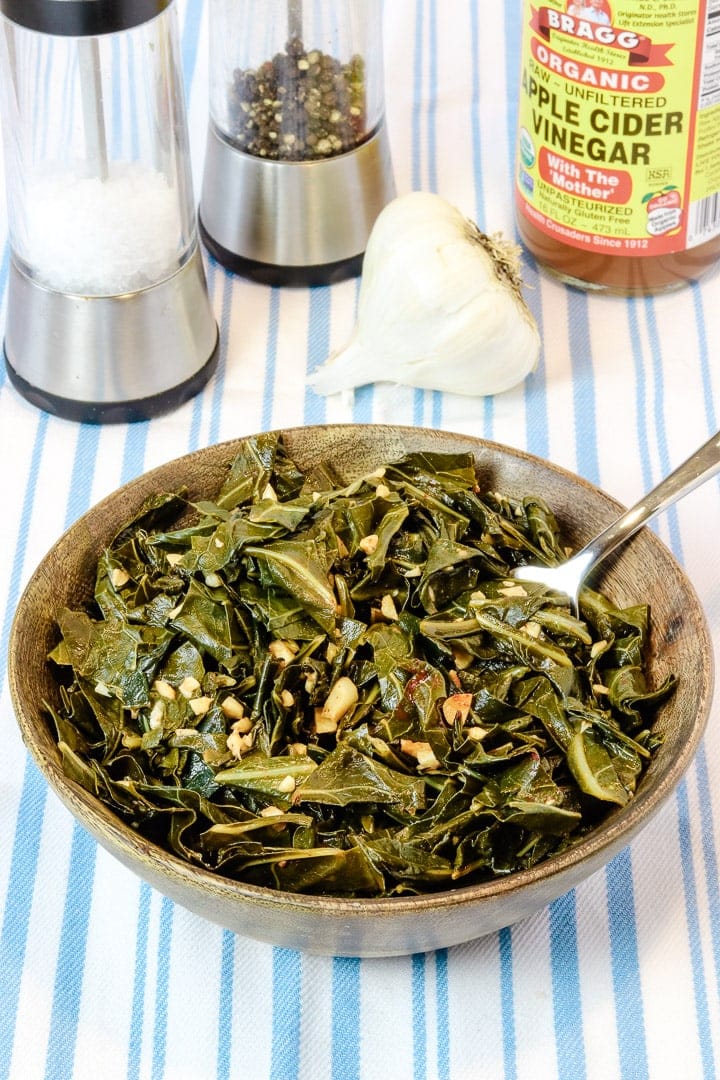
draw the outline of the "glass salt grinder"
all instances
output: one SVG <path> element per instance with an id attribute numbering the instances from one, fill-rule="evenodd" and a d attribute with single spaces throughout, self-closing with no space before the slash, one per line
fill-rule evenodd
<path id="1" fill-rule="evenodd" d="M 201 389 L 216 365 L 218 332 L 207 292 L 193 199 L 183 87 L 179 74 L 177 22 L 172 0 L 0 0 L 0 77 L 11 254 L 4 347 L 8 377 L 23 396 L 40 408 L 69 419 L 91 422 L 144 420 L 178 406 Z"/>
<path id="2" fill-rule="evenodd" d="M 210 113 L 199 217 L 201 236 L 212 255 L 228 269 L 264 283 L 299 285 L 326 284 L 359 274 L 369 233 L 380 210 L 395 194 L 384 106 L 381 0 L 221 0 L 210 0 Z"/>

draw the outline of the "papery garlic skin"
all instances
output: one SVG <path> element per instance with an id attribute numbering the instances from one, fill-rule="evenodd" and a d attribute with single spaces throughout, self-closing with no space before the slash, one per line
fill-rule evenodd
<path id="1" fill-rule="evenodd" d="M 310 376 L 309 383 L 319 394 L 328 394 L 381 380 L 426 389 L 479 396 L 499 393 L 518 384 L 536 367 L 541 347 L 537 325 L 520 292 L 518 248 L 483 234 L 462 213 L 437 194 L 414 192 L 391 200 L 376 219 L 364 257 L 356 324 L 350 340 Z"/>

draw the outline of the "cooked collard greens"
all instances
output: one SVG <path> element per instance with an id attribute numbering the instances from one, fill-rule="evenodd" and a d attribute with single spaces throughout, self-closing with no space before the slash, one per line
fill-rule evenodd
<path id="1" fill-rule="evenodd" d="M 657 742 L 650 728 L 653 709 L 675 686 L 647 687 L 643 665 L 650 616 L 645 605 L 618 610 L 599 593 L 585 589 L 578 620 L 563 597 L 507 577 L 518 562 L 561 562 L 566 556 L 552 512 L 537 494 L 518 499 L 479 489 L 473 456 L 415 452 L 347 485 L 322 466 L 308 480 L 276 434 L 247 439 L 213 500 L 190 504 L 184 490 L 153 497 L 104 551 L 97 568 L 94 609 L 58 613 L 60 640 L 50 657 L 61 683 L 60 706 L 49 706 L 66 772 L 146 837 L 192 863 L 243 882 L 289 891 L 353 897 L 394 896 L 454 888 L 526 868 L 574 843 L 613 807 L 627 803 Z"/>

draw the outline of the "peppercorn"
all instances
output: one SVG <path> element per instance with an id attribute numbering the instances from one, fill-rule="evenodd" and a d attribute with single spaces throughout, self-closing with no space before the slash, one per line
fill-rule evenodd
<path id="1" fill-rule="evenodd" d="M 292 37 L 282 51 L 255 69 L 236 69 L 228 89 L 229 135 L 238 148 L 253 155 L 274 160 L 300 161 L 326 158 L 352 150 L 369 136 L 366 126 L 366 112 L 363 58 L 355 54 L 346 65 L 317 49 L 306 50 L 299 37 Z"/>

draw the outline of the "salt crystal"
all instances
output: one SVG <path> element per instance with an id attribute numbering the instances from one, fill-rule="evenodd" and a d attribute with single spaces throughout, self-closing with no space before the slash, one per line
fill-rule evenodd
<path id="1" fill-rule="evenodd" d="M 35 279 L 50 288 L 61 292 L 88 296 L 115 295 L 134 291 L 156 284 L 177 269 L 184 237 L 178 197 L 164 175 L 139 163 L 113 162 L 109 166 L 107 179 L 83 178 L 66 171 L 46 171 L 28 184 L 26 199 L 27 237 L 21 251 Z"/>

